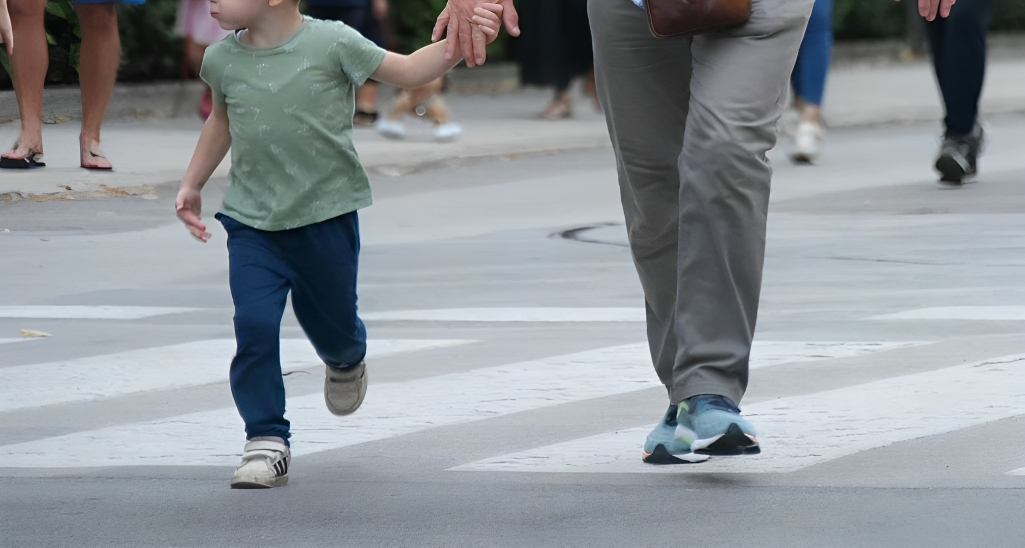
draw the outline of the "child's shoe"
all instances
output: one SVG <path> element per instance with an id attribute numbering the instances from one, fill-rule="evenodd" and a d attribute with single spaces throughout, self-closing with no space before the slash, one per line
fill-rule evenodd
<path id="1" fill-rule="evenodd" d="M 698 395 L 679 403 L 678 423 L 693 431 L 695 439 L 690 443 L 690 449 L 697 453 L 707 455 L 735 455 L 758 454 L 760 450 L 755 429 L 744 419 L 740 416 L 740 410 L 728 398 L 717 395 Z"/>
<path id="2" fill-rule="evenodd" d="M 405 137 L 406 131 L 404 124 L 402 122 L 385 118 L 380 118 L 376 124 L 376 128 L 381 135 L 392 139 L 401 139 Z"/>
<path id="3" fill-rule="evenodd" d="M 435 139 L 441 141 L 448 141 L 457 138 L 462 132 L 462 128 L 460 124 L 451 122 L 434 127 L 432 134 Z"/>
<path id="4" fill-rule="evenodd" d="M 677 421 L 678 407 L 674 405 L 669 407 L 663 419 L 647 437 L 643 448 L 642 460 L 647 463 L 654 464 L 680 464 L 702 462 L 708 460 L 708 456 L 691 453 L 690 443 L 694 438 L 694 432 L 689 430 L 686 426 L 679 425 Z"/>
<path id="5" fill-rule="evenodd" d="M 268 438 L 255 438 L 246 443 L 241 464 L 235 471 L 231 481 L 231 489 L 260 489 L 278 487 L 286 485 L 288 481 L 288 472 L 290 461 L 290 451 L 280 438 Z"/>
<path id="6" fill-rule="evenodd" d="M 327 365 L 324 388 L 324 395 L 326 406 L 332 414 L 340 416 L 351 414 L 359 408 L 364 400 L 367 388 L 367 380 L 365 362 L 341 370 Z"/>

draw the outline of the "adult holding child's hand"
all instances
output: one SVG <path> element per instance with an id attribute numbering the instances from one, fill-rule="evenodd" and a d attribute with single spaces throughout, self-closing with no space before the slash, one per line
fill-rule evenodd
<path id="1" fill-rule="evenodd" d="M 13 55 L 13 33 L 11 21 L 7 9 L 6 0 L 0 0 L 0 41 L 5 47 L 8 55 Z"/>
<path id="2" fill-rule="evenodd" d="M 489 40 L 478 24 L 474 22 L 475 10 L 487 3 L 497 3 L 503 6 L 502 18 L 507 31 L 513 36 L 519 36 L 518 16 L 512 0 L 448 0 L 447 6 L 439 16 L 432 35 L 432 41 L 438 42 L 447 29 L 447 38 L 446 59 L 453 59 L 459 51 L 469 67 L 485 64 L 486 59 L 486 47 Z"/>

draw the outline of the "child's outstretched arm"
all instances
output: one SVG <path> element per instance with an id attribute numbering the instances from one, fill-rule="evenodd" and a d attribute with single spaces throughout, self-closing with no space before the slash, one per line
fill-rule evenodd
<path id="1" fill-rule="evenodd" d="M 225 105 L 215 102 L 212 112 L 203 128 L 194 154 L 182 182 L 175 206 L 178 217 L 183 222 L 194 237 L 204 243 L 211 237 L 200 217 L 201 211 L 201 190 L 229 150 L 232 142 L 228 124 L 228 117 Z"/>
<path id="2" fill-rule="evenodd" d="M 445 59 L 446 46 L 444 40 L 422 48 L 407 56 L 389 52 L 380 66 L 371 76 L 373 79 L 405 89 L 423 86 L 441 76 L 457 64 L 461 59 Z M 494 42 L 500 32 L 503 9 L 502 4 L 485 4 L 481 7 L 476 8 L 473 20 L 477 27 L 473 31 L 483 33 L 488 43 Z"/>

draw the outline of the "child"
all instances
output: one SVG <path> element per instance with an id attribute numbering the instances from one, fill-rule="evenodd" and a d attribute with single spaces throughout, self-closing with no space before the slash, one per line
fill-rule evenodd
<path id="1" fill-rule="evenodd" d="M 368 384 L 365 371 L 366 334 L 355 304 L 359 245 L 357 210 L 372 203 L 367 176 L 357 157 L 351 141 L 355 89 L 370 77 L 403 88 L 422 86 L 450 70 L 460 59 L 445 60 L 445 43 L 434 43 L 408 56 L 388 53 L 343 24 L 302 17 L 296 0 L 211 0 L 210 11 L 224 29 L 241 29 L 207 49 L 200 75 L 213 91 L 214 109 L 205 125 L 176 201 L 177 214 L 194 237 L 205 242 L 211 237 L 201 219 L 201 189 L 229 149 L 233 150 L 229 184 L 218 219 L 228 233 L 229 281 L 235 308 L 234 323 L 238 348 L 230 369 L 231 392 L 246 426 L 247 440 L 241 462 L 231 481 L 232 488 L 266 488 L 286 485 L 290 460 L 289 423 L 285 418 L 285 391 L 280 367 L 279 346 L 280 322 L 290 290 L 295 315 L 326 366 L 324 395 L 328 409 L 337 416 L 352 413 L 361 405 Z M 474 30 L 492 42 L 498 33 L 502 7 L 494 3 L 476 9 Z"/>

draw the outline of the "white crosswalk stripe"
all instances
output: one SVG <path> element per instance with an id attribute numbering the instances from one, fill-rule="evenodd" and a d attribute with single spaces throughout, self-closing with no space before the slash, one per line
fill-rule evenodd
<path id="1" fill-rule="evenodd" d="M 54 362 L 0 368 L 0 412 L 65 403 L 87 401 L 152 390 L 165 390 L 227 381 L 228 367 L 237 347 L 233 339 L 216 339 Z M 464 344 L 473 341 L 457 340 L 370 340 L 368 344 L 368 359 L 389 355 Z M 285 372 L 323 364 L 307 339 L 282 339 L 281 344 L 282 367 Z"/>
<path id="2" fill-rule="evenodd" d="M 520 307 L 518 308 L 471 308 L 449 309 L 407 310 L 361 313 L 361 319 L 373 321 L 431 321 L 454 322 L 645 322 L 645 313 L 643 308 L 566 308 Z"/>
<path id="3" fill-rule="evenodd" d="M 1006 473 L 1008 475 L 1012 475 L 1025 476 L 1025 467 L 1017 469 L 1016 469 Z"/>
<path id="4" fill-rule="evenodd" d="M 0 344 L 8 344 L 28 341 L 33 340 L 38 340 L 31 338 L 0 338 Z"/>
<path id="5" fill-rule="evenodd" d="M 301 455 L 407 434 L 441 426 L 460 424 L 538 408 L 636 391 L 660 385 L 651 367 L 647 344 L 634 344 L 396 383 L 372 384 L 363 407 L 354 416 L 339 418 L 327 413 L 320 394 L 288 399 L 288 416 L 294 427 L 293 453 Z M 141 465 L 233 465 L 242 444 L 242 423 L 234 409 L 230 408 L 78 433 L 0 447 L 0 467 L 83 467 Z M 818 343 L 758 341 L 752 353 L 752 368 L 763 367 L 789 362 L 825 359 L 880 351 L 919 343 Z M 219 363 L 219 375 L 223 374 L 224 362 Z"/>
<path id="6" fill-rule="evenodd" d="M 878 320 L 956 320 L 979 321 L 1025 321 L 1025 306 L 953 306 L 951 307 L 937 307 L 918 309 L 883 315 L 875 316 L 869 319 Z"/>
<path id="7" fill-rule="evenodd" d="M 47 319 L 97 319 L 124 320 L 141 319 L 155 316 L 203 310 L 198 308 L 134 306 L 102 306 L 49 305 L 45 306 L 0 306 L 0 318 Z"/>
<path id="8" fill-rule="evenodd" d="M 759 455 L 734 458 L 714 458 L 703 464 L 691 466 L 649 466 L 640 461 L 641 444 L 653 425 L 599 435 L 487 459 L 453 468 L 462 471 L 571 472 L 604 473 L 748 473 L 789 472 L 863 451 L 913 439 L 949 432 L 1025 413 L 1025 353 L 932 371 L 882 380 L 808 395 L 773 400 L 746 406 L 744 412 L 761 431 L 759 436 L 763 452 Z M 1010 473 L 1025 473 L 1024 468 Z"/>

